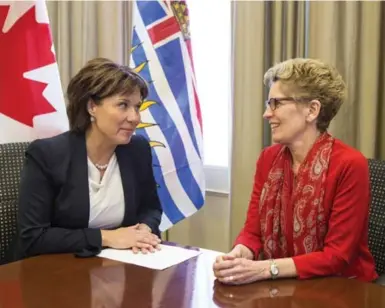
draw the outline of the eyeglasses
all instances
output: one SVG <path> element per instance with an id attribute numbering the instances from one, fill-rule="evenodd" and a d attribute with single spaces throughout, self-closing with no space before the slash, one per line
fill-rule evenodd
<path id="1" fill-rule="evenodd" d="M 290 101 L 292 102 L 297 100 L 292 97 L 282 97 L 280 98 L 271 98 L 265 101 L 265 106 L 267 109 L 268 105 L 273 112 L 278 106 L 282 104 L 283 101 Z"/>
<path id="2" fill-rule="evenodd" d="M 265 106 L 267 109 L 268 105 L 272 111 L 273 111 L 279 107 L 282 103 L 283 101 L 298 102 L 309 101 L 313 99 L 306 97 L 299 98 L 287 97 L 281 97 L 279 98 L 270 98 L 270 99 L 265 101 Z"/>

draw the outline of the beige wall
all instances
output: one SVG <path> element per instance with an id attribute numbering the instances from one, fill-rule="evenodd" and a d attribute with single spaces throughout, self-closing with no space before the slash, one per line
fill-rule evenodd
<path id="1" fill-rule="evenodd" d="M 184 245 L 188 245 L 225 252 L 229 250 L 230 246 L 230 239 L 229 241 L 230 231 L 229 225 L 230 219 L 230 207 L 228 194 L 211 192 L 207 192 L 205 205 L 194 215 L 182 221 L 169 230 L 168 235 L 168 240 L 174 242 Z"/>

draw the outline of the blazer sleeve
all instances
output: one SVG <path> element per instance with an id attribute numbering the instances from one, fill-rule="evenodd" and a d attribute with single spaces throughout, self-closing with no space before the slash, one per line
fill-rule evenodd
<path id="1" fill-rule="evenodd" d="M 143 181 L 141 185 L 141 189 L 139 211 L 139 221 L 149 226 L 154 234 L 160 235 L 159 227 L 161 219 L 162 212 L 162 208 L 160 202 L 157 191 L 157 184 L 155 180 L 153 172 L 152 159 L 151 149 L 147 141 L 143 138 L 143 149 L 144 159 L 142 159 L 143 163 L 144 177 Z"/>
<path id="2" fill-rule="evenodd" d="M 330 218 L 328 224 L 328 231 L 325 237 L 323 250 L 293 257 L 299 279 L 310 278 L 316 276 L 322 276 L 337 275 L 342 272 L 351 261 L 355 258 L 359 241 L 367 225 L 370 197 L 370 189 L 368 165 L 366 159 L 360 156 L 352 159 L 346 160 L 341 173 L 333 203 Z"/>
<path id="3" fill-rule="evenodd" d="M 42 140 L 38 140 L 31 143 L 26 152 L 25 162 L 21 177 L 18 214 L 19 250 L 22 258 L 35 255 L 53 253 L 71 253 L 80 252 L 84 250 L 91 251 L 101 250 L 101 234 L 100 230 L 87 228 L 81 229 L 68 229 L 51 226 L 51 221 L 56 193 L 53 180 L 47 160 L 47 144 L 39 142 Z"/>
<path id="4" fill-rule="evenodd" d="M 256 165 L 256 170 L 254 178 L 254 183 L 251 198 L 248 209 L 247 213 L 247 217 L 243 228 L 238 236 L 235 241 L 234 245 L 242 244 L 250 249 L 254 254 L 254 258 L 257 259 L 261 248 L 260 220 L 259 211 L 259 203 L 260 197 L 265 179 L 264 171 L 266 162 L 264 156 L 265 158 L 265 150 L 261 152 L 261 153 Z"/>

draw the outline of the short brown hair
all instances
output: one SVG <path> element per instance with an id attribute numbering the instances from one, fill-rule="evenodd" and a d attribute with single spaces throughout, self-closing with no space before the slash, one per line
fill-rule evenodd
<path id="1" fill-rule="evenodd" d="M 326 131 L 331 121 L 337 113 L 346 98 L 346 85 L 338 71 L 333 67 L 318 60 L 313 59 L 295 58 L 277 64 L 269 69 L 264 76 L 264 84 L 269 87 L 273 82 L 280 81 L 294 91 L 295 95 L 290 95 L 296 98 L 307 97 L 312 99 L 316 99 L 320 101 L 321 105 L 320 113 L 317 120 L 317 129 L 322 132 Z"/>
<path id="2" fill-rule="evenodd" d="M 135 90 L 139 90 L 142 98 L 145 99 L 148 95 L 148 87 L 146 81 L 134 71 L 127 66 L 117 64 L 108 59 L 102 58 L 96 58 L 87 62 L 85 66 L 72 78 L 67 88 L 67 97 L 68 101 L 67 110 L 67 114 L 69 119 L 70 131 L 84 132 L 89 126 L 91 122 L 89 113 L 87 107 L 89 100 L 92 99 L 96 104 L 100 104 L 101 100 L 112 95 L 123 94 L 132 94 Z"/>

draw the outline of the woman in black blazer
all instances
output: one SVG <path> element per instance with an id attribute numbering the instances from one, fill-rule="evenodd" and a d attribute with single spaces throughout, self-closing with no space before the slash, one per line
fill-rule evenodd
<path id="1" fill-rule="evenodd" d="M 151 148 L 144 138 L 133 134 L 140 120 L 139 108 L 148 91 L 145 81 L 128 67 L 119 65 L 103 58 L 98 58 L 88 62 L 70 82 L 67 90 L 68 104 L 67 110 L 70 126 L 70 131 L 51 138 L 32 141 L 26 152 L 26 157 L 21 179 L 18 221 L 17 258 L 23 258 L 35 255 L 53 253 L 75 253 L 86 256 L 98 254 L 103 246 L 120 249 L 132 249 L 136 252 L 141 251 L 145 253 L 159 249 L 159 227 L 162 211 L 153 174 Z"/>

